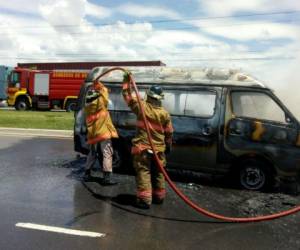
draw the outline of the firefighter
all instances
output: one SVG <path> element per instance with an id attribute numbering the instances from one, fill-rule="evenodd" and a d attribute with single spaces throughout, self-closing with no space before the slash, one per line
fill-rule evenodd
<path id="1" fill-rule="evenodd" d="M 136 183 L 137 187 L 136 206 L 146 209 L 150 208 L 151 203 L 162 204 L 164 200 L 166 193 L 164 176 L 158 169 L 154 162 L 154 157 L 148 139 L 140 108 L 138 104 L 137 99 L 133 94 L 129 81 L 130 72 L 124 73 L 123 85 L 123 89 L 122 93 L 126 103 L 137 117 L 137 127 L 136 134 L 132 142 L 132 147 L 133 163 L 136 173 Z M 162 107 L 162 100 L 164 96 L 162 88 L 159 86 L 151 86 L 146 93 L 146 101 L 143 100 L 142 103 L 149 126 L 153 143 L 159 159 L 164 167 L 166 164 L 165 154 L 169 153 L 171 149 L 173 129 L 169 113 Z"/>
<path id="2" fill-rule="evenodd" d="M 92 90 L 89 90 L 86 96 L 86 104 L 85 109 L 87 129 L 87 143 L 90 144 L 90 151 L 88 155 L 85 170 L 84 180 L 88 181 L 91 177 L 91 169 L 95 163 L 97 159 L 97 153 L 101 151 L 103 158 L 102 166 L 103 174 L 103 178 L 102 185 L 111 185 L 118 184 L 113 180 L 112 173 L 112 168 L 113 148 L 111 138 L 117 138 L 118 136 L 117 132 L 113 124 L 108 110 L 107 109 L 109 100 L 109 96 L 108 89 L 101 83 L 97 83 Z"/>

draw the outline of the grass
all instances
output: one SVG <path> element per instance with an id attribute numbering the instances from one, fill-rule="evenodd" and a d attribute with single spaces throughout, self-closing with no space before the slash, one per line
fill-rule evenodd
<path id="1" fill-rule="evenodd" d="M 0 127 L 19 128 L 25 128 L 48 129 L 69 130 L 73 130 L 74 120 L 74 112 L 50 112 L 26 111 L 4 110 L 0 110 Z"/>

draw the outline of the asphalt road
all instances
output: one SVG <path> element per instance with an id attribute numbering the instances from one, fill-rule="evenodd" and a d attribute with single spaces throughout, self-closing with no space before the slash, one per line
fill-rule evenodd
<path id="1" fill-rule="evenodd" d="M 113 187 L 102 187 L 97 182 L 81 183 L 80 178 L 83 162 L 76 159 L 71 139 L 39 138 L 32 136 L 11 136 L 0 135 L 0 242 L 0 249 L 73 249 L 193 249 L 300 249 L 300 214 L 268 222 L 244 224 L 225 223 L 212 220 L 198 214 L 179 201 L 173 192 L 169 191 L 166 201 L 162 206 L 155 205 L 149 210 L 141 210 L 133 206 L 134 192 L 134 177 L 129 175 L 116 175 L 120 185 Z M 267 210 L 271 207 L 276 210 L 276 204 L 280 205 L 279 209 L 291 206 L 300 201 L 299 197 L 282 196 L 277 194 L 261 194 L 236 190 L 210 185 L 194 185 L 179 183 L 180 188 L 197 202 L 208 208 L 220 213 L 243 216 L 249 214 L 255 214 L 255 208 L 262 206 Z M 104 237 L 95 237 L 70 235 L 59 232 L 53 232 L 17 227 L 18 223 L 30 223 L 39 225 L 99 233 Z M 265 201 L 272 202 L 266 207 Z"/>

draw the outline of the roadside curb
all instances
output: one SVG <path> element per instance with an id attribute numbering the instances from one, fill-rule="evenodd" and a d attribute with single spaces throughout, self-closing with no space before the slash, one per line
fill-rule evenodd
<path id="1" fill-rule="evenodd" d="M 71 130 L 64 130 L 44 129 L 36 129 L 16 128 L 12 128 L 0 127 L 0 135 L 17 135 L 24 136 L 43 137 L 53 137 L 68 138 L 72 138 L 73 136 L 73 131 Z"/>

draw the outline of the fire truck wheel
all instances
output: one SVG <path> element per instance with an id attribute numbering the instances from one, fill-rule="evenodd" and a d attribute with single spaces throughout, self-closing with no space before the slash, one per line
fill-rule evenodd
<path id="1" fill-rule="evenodd" d="M 71 112 L 76 110 L 76 106 L 77 104 L 76 100 L 69 100 L 68 102 L 67 100 L 66 106 L 66 110 L 67 112 Z"/>
<path id="2" fill-rule="evenodd" d="M 28 100 L 25 99 L 27 98 L 20 98 L 16 101 L 15 108 L 15 109 L 20 111 L 24 111 L 29 109 L 29 105 Z"/>

